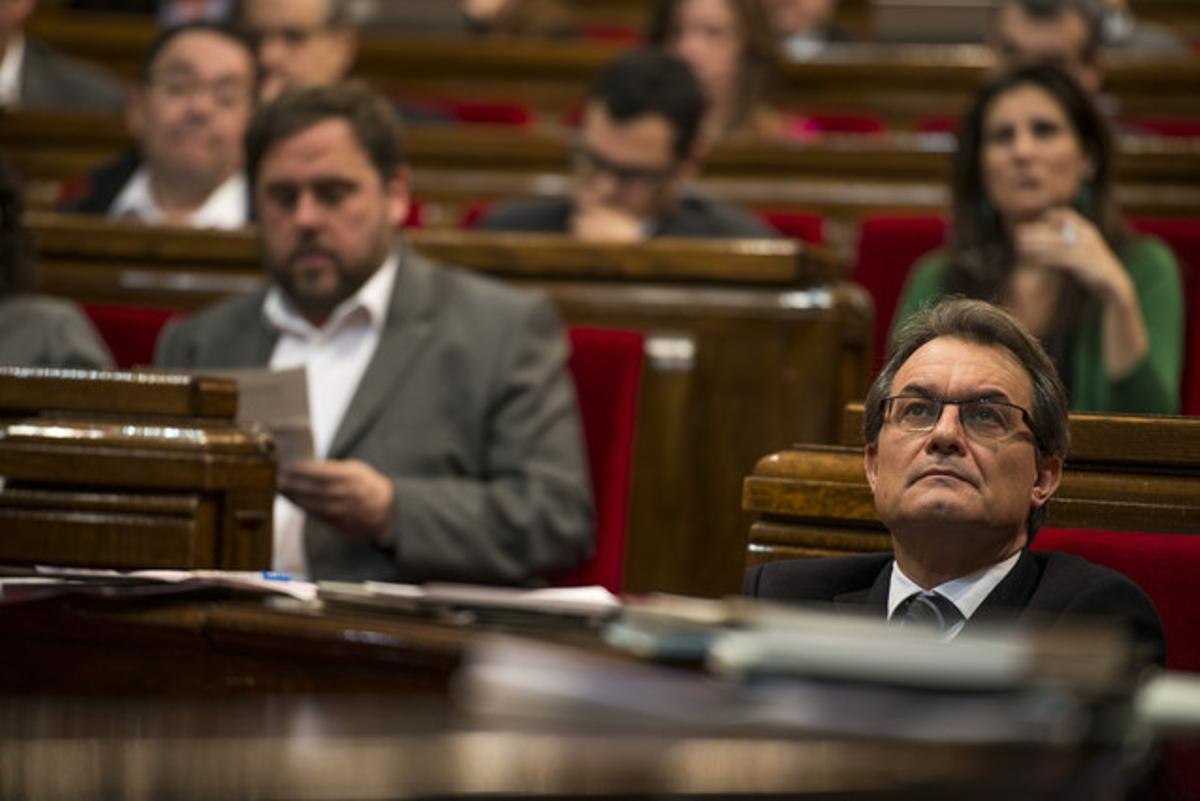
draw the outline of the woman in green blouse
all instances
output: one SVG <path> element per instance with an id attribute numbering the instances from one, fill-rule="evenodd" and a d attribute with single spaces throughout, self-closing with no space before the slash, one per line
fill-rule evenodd
<path id="1" fill-rule="evenodd" d="M 1048 64 L 1022 68 L 997 78 L 982 89 L 963 118 L 954 168 L 954 221 L 947 248 L 925 257 L 909 276 L 896 317 L 896 326 L 922 305 L 953 293 L 991 300 L 1011 311 L 1048 348 L 1068 389 L 1072 410 L 1178 414 L 1183 351 L 1184 313 L 1179 269 L 1171 252 L 1159 239 L 1130 234 L 1111 196 L 1111 142 L 1105 121 L 1082 89 L 1061 70 Z"/>

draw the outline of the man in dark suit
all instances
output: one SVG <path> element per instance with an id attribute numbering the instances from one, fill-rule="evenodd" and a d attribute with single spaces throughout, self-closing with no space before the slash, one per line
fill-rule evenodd
<path id="1" fill-rule="evenodd" d="M 1152 603 L 1138 587 L 1120 574 L 1065 553 L 1033 553 L 1028 547 L 1059 484 L 1069 437 L 1066 394 L 1055 368 L 1039 343 L 1002 309 L 980 301 L 954 299 L 917 314 L 898 334 L 890 359 L 869 390 L 865 403 L 865 469 L 879 516 L 891 533 L 895 553 L 777 562 L 756 567 L 747 575 L 744 591 L 749 596 L 792 601 L 823 602 L 888 618 L 931 622 L 951 637 L 978 620 L 1027 616 L 1047 620 L 1071 617 L 1105 617 L 1120 620 L 1154 660 L 1165 661 L 1165 635 Z"/>
<path id="2" fill-rule="evenodd" d="M 5 0 L 0 6 L 0 106 L 104 112 L 117 112 L 123 107 L 124 88 L 120 80 L 97 66 L 83 62 L 59 51 L 45 43 L 23 36 L 24 23 L 36 8 L 37 0 Z"/>
<path id="3" fill-rule="evenodd" d="M 275 523 L 275 567 L 317 578 L 403 581 L 452 580 L 519 584 L 575 566 L 592 551 L 592 519 L 590 488 L 574 391 L 566 367 L 568 348 L 556 310 L 547 299 L 432 263 L 414 252 L 394 233 L 409 207 L 408 172 L 403 162 L 398 124 L 387 102 L 361 85 L 345 84 L 290 91 L 257 112 L 247 138 L 247 163 L 259 213 L 263 254 L 272 282 L 265 290 L 222 303 L 164 332 L 156 361 L 166 367 L 305 366 L 317 461 L 282 465 Z"/>
<path id="4" fill-rule="evenodd" d="M 705 109 L 704 94 L 686 62 L 658 49 L 645 49 L 620 56 L 597 74 L 583 112 L 575 155 L 572 195 L 521 200 L 499 204 L 480 220 L 477 227 L 484 230 L 565 233 L 590 241 L 639 241 L 658 236 L 685 237 L 773 237 L 779 234 L 747 211 L 696 190 L 689 185 L 700 169 L 701 153 L 697 137 Z"/>

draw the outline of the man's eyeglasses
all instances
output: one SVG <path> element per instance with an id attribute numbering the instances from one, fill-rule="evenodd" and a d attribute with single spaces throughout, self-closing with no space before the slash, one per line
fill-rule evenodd
<path id="1" fill-rule="evenodd" d="M 170 100 L 190 100 L 202 93 L 207 93 L 216 107 L 223 110 L 233 110 L 248 106 L 252 101 L 252 88 L 243 80 L 219 80 L 212 82 L 204 82 L 190 75 L 180 74 L 167 74 L 150 77 L 150 84 Z"/>
<path id="2" fill-rule="evenodd" d="M 573 160 L 576 171 L 582 175 L 607 174 L 623 187 L 651 190 L 656 188 L 674 174 L 678 165 L 674 163 L 662 168 L 653 168 L 633 167 L 610 161 L 587 147 L 579 146 L 574 151 Z"/>
<path id="3" fill-rule="evenodd" d="M 930 432 L 937 424 L 946 405 L 959 406 L 959 419 L 966 433 L 974 439 L 982 441 L 993 441 L 1007 438 L 1022 428 L 1022 424 L 1034 433 L 1031 415 L 1023 408 L 1007 402 L 989 399 L 953 400 L 915 395 L 898 395 L 885 398 L 883 402 L 884 420 L 903 431 L 914 433 Z"/>

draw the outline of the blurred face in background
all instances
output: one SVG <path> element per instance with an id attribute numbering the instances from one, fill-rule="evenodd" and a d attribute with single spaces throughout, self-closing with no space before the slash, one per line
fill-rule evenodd
<path id="1" fill-rule="evenodd" d="M 585 108 L 576 155 L 574 202 L 577 210 L 606 207 L 642 221 L 650 220 L 673 205 L 690 162 L 678 159 L 674 150 L 675 130 L 664 115 L 652 113 L 622 121 L 611 117 L 604 102 L 593 100 Z"/>
<path id="2" fill-rule="evenodd" d="M 831 20 L 835 12 L 836 0 L 768 0 L 768 9 L 771 15 L 772 23 L 777 33 L 782 36 L 802 35 L 814 33 Z"/>
<path id="3" fill-rule="evenodd" d="M 1094 167 L 1066 112 L 1053 96 L 1038 86 L 1025 83 L 997 96 L 985 113 L 980 160 L 984 186 L 991 202 L 1004 220 L 1010 223 L 1034 219 L 1049 208 L 1071 206 L 1081 185 L 1092 178 Z"/>
<path id="4" fill-rule="evenodd" d="M 252 54 L 238 41 L 212 31 L 198 30 L 180 34 L 167 44 L 150 67 L 146 84 L 131 96 L 128 124 L 139 141 L 146 163 L 157 179 L 186 182 L 214 188 L 242 166 L 243 142 L 254 100 L 255 69 Z"/>
<path id="5" fill-rule="evenodd" d="M 1070 74 L 1090 93 L 1099 92 L 1102 72 L 1096 59 L 1087 53 L 1088 34 L 1087 23 L 1079 13 L 1068 10 L 1052 17 L 1041 17 L 1027 14 L 1017 2 L 1007 2 L 998 9 L 995 15 L 990 39 L 998 68 L 1002 70 L 1037 62 L 1048 62 L 1056 64 Z"/>
<path id="6" fill-rule="evenodd" d="M 330 24 L 330 0 L 243 0 L 241 20 L 258 44 L 258 58 L 263 74 L 261 93 L 264 100 L 272 99 L 287 87 L 333 84 L 345 78 L 353 65 L 357 44 L 355 32 L 349 24 Z"/>
<path id="7" fill-rule="evenodd" d="M 745 47 L 745 34 L 732 4 L 726 0 L 681 0 L 676 7 L 670 42 L 670 49 L 690 65 L 710 102 L 719 106 L 729 106 L 737 84 Z"/>
<path id="8" fill-rule="evenodd" d="M 25 21 L 36 8 L 36 0 L 0 0 L 0 55 L 11 39 L 23 29 Z"/>

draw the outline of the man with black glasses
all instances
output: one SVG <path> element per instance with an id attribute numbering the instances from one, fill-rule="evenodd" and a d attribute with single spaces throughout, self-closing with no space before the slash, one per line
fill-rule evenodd
<path id="1" fill-rule="evenodd" d="M 584 107 L 574 157 L 572 195 L 515 201 L 499 205 L 482 218 L 477 227 L 487 230 L 568 233 L 589 241 L 639 241 L 658 236 L 709 237 L 771 237 L 779 235 L 750 213 L 688 187 L 699 170 L 700 158 L 697 136 L 705 105 L 703 94 L 689 67 L 681 60 L 662 51 L 646 49 L 623 55 L 602 69 L 594 81 Z"/>
<path id="2" fill-rule="evenodd" d="M 1137 586 L 1118 573 L 1064 553 L 1031 551 L 1028 547 L 1045 516 L 1047 504 L 1059 485 L 1069 438 L 1066 397 L 1061 381 L 1043 348 L 1007 312 L 981 301 L 950 299 L 913 317 L 899 332 L 888 361 L 870 389 L 865 404 L 865 470 L 879 516 L 892 535 L 894 553 L 776 562 L 753 568 L 743 589 L 749 596 L 792 601 L 825 602 L 898 620 L 931 623 L 951 638 L 975 621 L 1028 615 L 1045 621 L 1068 617 L 1107 617 L 1125 622 L 1134 638 L 1161 663 L 1166 656 L 1163 629 L 1152 604 Z"/>

